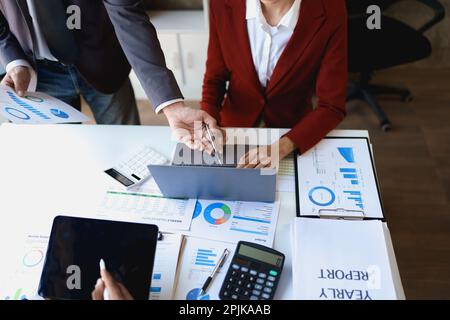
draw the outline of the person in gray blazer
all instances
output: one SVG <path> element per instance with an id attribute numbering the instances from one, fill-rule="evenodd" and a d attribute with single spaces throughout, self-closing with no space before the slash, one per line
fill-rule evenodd
<path id="1" fill-rule="evenodd" d="M 166 67 L 165 59 L 155 29 L 145 12 L 142 1 L 138 0 L 0 0 L 0 62 L 5 68 L 7 72 L 1 83 L 10 86 L 21 96 L 28 90 L 43 91 L 64 101 L 79 109 L 82 95 L 91 107 L 98 123 L 138 124 L 139 120 L 133 92 L 128 76 L 132 67 L 156 112 L 163 112 L 167 117 L 170 125 L 177 137 L 192 148 L 212 150 L 211 146 L 203 134 L 194 134 L 194 123 L 205 123 L 218 132 L 215 120 L 205 112 L 184 106 L 183 97 L 172 72 Z M 68 21 L 78 17 L 79 24 Z"/>

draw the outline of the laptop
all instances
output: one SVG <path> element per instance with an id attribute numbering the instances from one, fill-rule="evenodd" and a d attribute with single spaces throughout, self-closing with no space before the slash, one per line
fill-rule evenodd
<path id="1" fill-rule="evenodd" d="M 216 156 L 212 156 L 204 152 L 192 150 L 183 144 L 179 143 L 175 150 L 171 165 L 149 165 L 148 168 L 164 196 L 170 198 L 192 198 L 218 200 L 248 201 L 271 202 L 275 201 L 276 185 L 276 169 L 259 169 L 237 168 L 237 163 L 241 157 L 255 146 L 245 145 L 225 145 L 219 161 Z"/>

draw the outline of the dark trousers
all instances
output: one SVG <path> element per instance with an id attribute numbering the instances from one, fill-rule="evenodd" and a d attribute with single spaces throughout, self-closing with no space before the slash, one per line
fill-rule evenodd
<path id="1" fill-rule="evenodd" d="M 85 81 L 77 69 L 73 66 L 67 66 L 60 63 L 44 60 L 40 60 L 37 64 L 37 74 L 38 80 L 37 91 L 43 92 L 55 97 L 69 104 L 80 111 L 81 107 L 81 96 L 85 100 L 92 110 L 95 119 L 98 124 L 113 124 L 140 125 L 140 120 L 133 89 L 129 78 L 116 93 L 110 94 L 104 94 L 97 91 Z"/>

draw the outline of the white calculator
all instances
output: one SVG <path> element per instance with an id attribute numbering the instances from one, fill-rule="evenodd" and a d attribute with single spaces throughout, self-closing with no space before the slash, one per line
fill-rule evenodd
<path id="1" fill-rule="evenodd" d="M 104 171 L 106 173 L 122 185 L 128 189 L 142 183 L 151 176 L 147 166 L 151 164 L 158 165 L 168 164 L 169 160 L 149 146 L 146 146 L 139 150 L 130 157 L 116 166 Z"/>

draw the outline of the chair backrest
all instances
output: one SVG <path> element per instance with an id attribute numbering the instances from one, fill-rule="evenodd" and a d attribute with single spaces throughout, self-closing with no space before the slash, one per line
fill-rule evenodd
<path id="1" fill-rule="evenodd" d="M 408 0 L 346 0 L 349 16 L 362 15 L 366 14 L 367 6 L 374 5 L 378 5 L 383 11 L 392 5 L 397 2 L 404 1 Z M 444 19 L 446 11 L 444 6 L 437 0 L 412 0 L 421 3 L 426 6 L 432 10 L 434 14 L 432 18 L 426 22 L 423 26 L 417 29 L 421 33 L 425 32 Z"/>
<path id="2" fill-rule="evenodd" d="M 445 18 L 445 7 L 437 0 L 416 0 L 427 6 L 431 9 L 433 10 L 434 14 L 433 18 L 431 19 L 418 29 L 419 32 L 423 33 L 431 28 Z"/>

